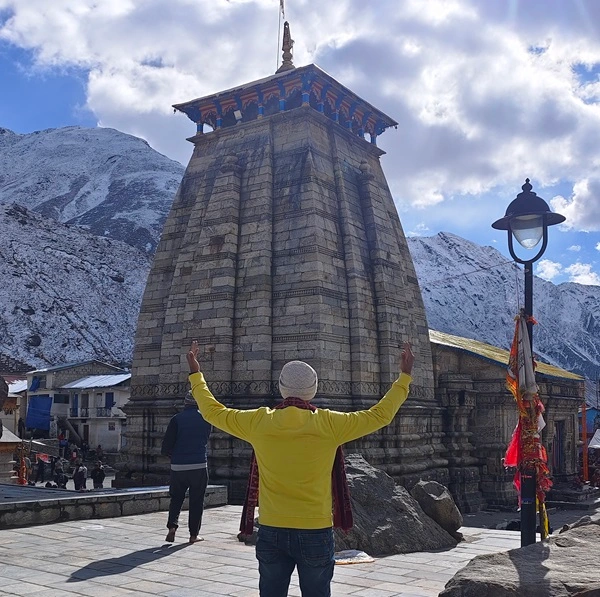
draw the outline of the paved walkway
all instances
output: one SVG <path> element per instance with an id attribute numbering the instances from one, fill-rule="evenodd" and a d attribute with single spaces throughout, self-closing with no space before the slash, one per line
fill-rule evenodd
<path id="1" fill-rule="evenodd" d="M 94 596 L 101 597 L 138 596 L 193 597 L 215 596 L 258 597 L 258 572 L 253 548 L 238 542 L 236 536 L 241 510 L 240 506 L 223 506 L 205 510 L 202 533 L 206 540 L 191 546 L 187 545 L 187 511 L 182 514 L 182 527 L 174 545 L 164 543 L 166 516 L 164 512 L 98 520 L 83 520 L 5 530 L 0 530 L 0 595 L 31 595 L 35 597 L 57 597 Z M 373 563 L 336 566 L 332 591 L 333 596 L 352 595 L 363 597 L 436 597 L 449 579 L 476 555 L 506 550 L 520 546 L 520 533 L 469 527 L 462 527 L 466 540 L 450 550 L 399 555 L 378 559 Z M 299 596 L 298 579 L 294 573 L 289 596 Z"/>

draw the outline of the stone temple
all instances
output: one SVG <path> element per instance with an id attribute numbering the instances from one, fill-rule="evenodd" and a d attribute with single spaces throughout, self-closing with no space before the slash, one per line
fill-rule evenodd
<path id="1" fill-rule="evenodd" d="M 196 123 L 193 154 L 168 216 L 145 290 L 135 340 L 131 400 L 127 406 L 126 459 L 118 476 L 117 484 L 157 484 L 168 480 L 169 461 L 160 455 L 161 440 L 170 416 L 179 410 L 188 387 L 185 352 L 194 338 L 202 345 L 201 365 L 214 396 L 229 406 L 244 409 L 278 403 L 277 379 L 283 363 L 295 359 L 307 360 L 320 374 L 316 406 L 345 410 L 366 409 L 377 401 L 398 375 L 400 346 L 410 339 L 417 358 L 411 395 L 391 426 L 345 447 L 347 451 L 359 451 L 368 461 L 410 487 L 421 478 L 449 484 L 442 407 L 435 399 L 432 357 L 424 306 L 403 230 L 380 163 L 379 135 L 398 123 L 314 65 L 295 68 L 291 62 L 288 28 L 282 67 L 272 76 L 174 106 Z M 215 429 L 212 436 L 209 461 L 211 484 L 227 484 L 231 501 L 240 500 L 245 487 L 251 447 Z"/>

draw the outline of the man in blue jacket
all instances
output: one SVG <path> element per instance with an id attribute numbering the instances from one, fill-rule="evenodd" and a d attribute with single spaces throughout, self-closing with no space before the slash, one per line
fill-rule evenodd
<path id="1" fill-rule="evenodd" d="M 206 422 L 198 410 L 197 403 L 189 391 L 184 400 L 184 410 L 171 418 L 162 443 L 161 453 L 171 458 L 170 494 L 171 498 L 167 525 L 168 531 L 166 542 L 174 542 L 178 521 L 187 490 L 189 489 L 189 515 L 188 524 L 190 535 L 189 544 L 204 540 L 199 535 L 202 518 L 205 493 L 208 481 L 207 458 L 207 445 L 211 430 L 210 424 Z"/>

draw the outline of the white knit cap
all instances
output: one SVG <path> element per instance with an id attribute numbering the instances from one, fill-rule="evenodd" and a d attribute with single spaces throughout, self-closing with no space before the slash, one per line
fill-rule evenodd
<path id="1" fill-rule="evenodd" d="M 282 369 L 279 379 L 279 386 L 281 394 L 283 398 L 294 397 L 309 401 L 315 396 L 317 390 L 318 378 L 316 371 L 311 366 L 304 362 L 296 360 L 286 363 Z"/>

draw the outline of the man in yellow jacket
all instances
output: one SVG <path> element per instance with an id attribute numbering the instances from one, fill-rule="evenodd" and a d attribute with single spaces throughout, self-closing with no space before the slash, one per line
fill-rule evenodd
<path id="1" fill-rule="evenodd" d="M 283 367 L 279 380 L 280 392 L 290 407 L 274 409 L 266 407 L 249 410 L 230 409 L 218 402 L 209 390 L 197 360 L 198 344 L 194 341 L 187 355 L 192 393 L 205 420 L 216 427 L 248 442 L 253 446 L 259 470 L 259 528 L 256 553 L 259 564 L 259 587 L 261 597 L 286 597 L 292 571 L 297 566 L 302 595 L 306 597 L 329 597 L 334 565 L 334 544 L 332 526 L 332 470 L 337 448 L 343 444 L 373 432 L 389 424 L 408 395 L 414 357 L 409 343 L 404 345 L 400 361 L 400 375 L 383 398 L 370 409 L 356 412 L 341 412 L 323 409 L 295 407 L 293 401 L 297 399 L 308 402 L 316 395 L 318 379 L 314 369 L 302 361 L 291 361 Z"/>

